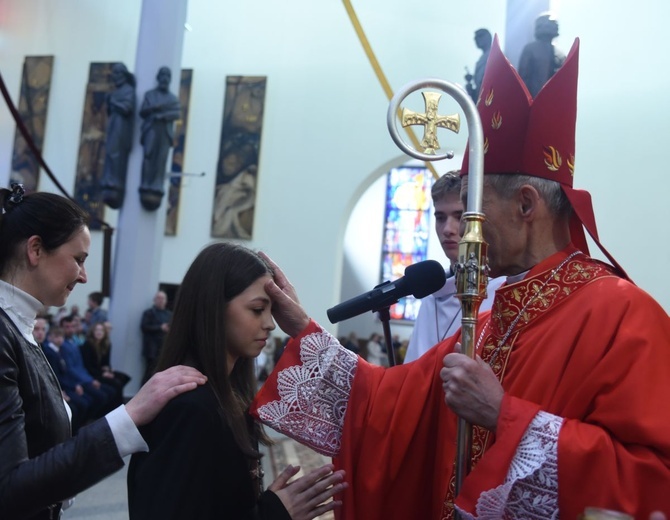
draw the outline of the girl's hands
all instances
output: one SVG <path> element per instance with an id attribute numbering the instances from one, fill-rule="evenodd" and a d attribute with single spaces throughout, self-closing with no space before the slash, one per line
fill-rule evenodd
<path id="1" fill-rule="evenodd" d="M 268 488 L 276 494 L 282 502 L 293 520 L 310 520 L 341 505 L 341 501 L 330 500 L 334 495 L 344 490 L 348 486 L 344 479 L 344 471 L 340 470 L 333 473 L 334 466 L 330 463 L 310 472 L 306 475 L 289 483 L 290 479 L 297 474 L 300 468 L 289 465 Z"/>

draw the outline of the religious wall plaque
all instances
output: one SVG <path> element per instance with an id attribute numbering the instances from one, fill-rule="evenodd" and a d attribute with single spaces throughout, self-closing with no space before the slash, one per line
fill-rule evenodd
<path id="1" fill-rule="evenodd" d="M 22 120 L 38 150 L 42 150 L 44 139 L 54 56 L 27 56 L 24 61 L 18 110 Z M 17 128 L 15 133 L 10 178 L 10 182 L 22 183 L 27 194 L 38 190 L 40 167 L 36 158 L 30 150 L 25 140 Z"/>
<path id="2" fill-rule="evenodd" d="M 111 78 L 111 71 L 114 63 L 90 63 L 89 78 L 85 95 L 77 167 L 75 181 L 74 200 L 95 218 L 91 219 L 90 226 L 91 230 L 99 230 L 104 213 L 100 183 L 102 178 L 105 156 L 105 145 L 107 118 L 107 108 L 106 103 L 107 95 L 115 88 Z"/>
<path id="3" fill-rule="evenodd" d="M 224 238 L 252 239 L 260 146 L 266 85 L 267 78 L 263 76 L 228 76 L 227 80 L 224 104 L 224 112 L 218 161 L 211 233 L 211 237 Z"/>

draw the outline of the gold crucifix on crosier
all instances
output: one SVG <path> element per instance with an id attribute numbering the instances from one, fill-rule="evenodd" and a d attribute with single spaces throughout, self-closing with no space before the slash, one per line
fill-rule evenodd
<path id="1" fill-rule="evenodd" d="M 460 118 L 458 114 L 447 116 L 442 116 L 437 114 L 439 101 L 441 97 L 440 93 L 423 91 L 422 94 L 424 98 L 426 112 L 422 114 L 403 108 L 402 111 L 401 123 L 403 127 L 414 125 L 424 125 L 424 134 L 421 144 L 424 153 L 429 154 L 434 154 L 440 147 L 436 132 L 438 127 L 445 128 L 454 132 L 458 133 L 460 129 Z"/>

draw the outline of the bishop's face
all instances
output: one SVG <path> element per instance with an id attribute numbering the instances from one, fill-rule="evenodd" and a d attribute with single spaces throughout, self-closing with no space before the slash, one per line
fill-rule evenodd
<path id="1" fill-rule="evenodd" d="M 482 226 L 483 237 L 488 245 L 487 255 L 491 277 L 508 276 L 522 272 L 519 267 L 522 263 L 523 254 L 526 250 L 525 229 L 518 213 L 518 206 L 515 199 L 505 199 L 499 196 L 487 182 L 485 176 L 482 201 L 482 210 L 486 218 Z M 467 213 L 467 184 L 468 174 L 462 177 L 461 195 L 464 209 Z M 464 222 L 462 222 L 460 232 L 462 236 L 464 230 Z"/>

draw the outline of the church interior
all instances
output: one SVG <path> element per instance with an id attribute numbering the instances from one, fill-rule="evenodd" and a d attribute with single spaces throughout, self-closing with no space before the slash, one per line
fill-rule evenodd
<path id="1" fill-rule="evenodd" d="M 670 244 L 662 223 L 670 221 L 666 147 L 663 142 L 670 116 L 670 69 L 664 66 L 670 48 L 663 37 L 670 4 L 656 0 L 471 0 L 464 2 L 383 0 L 214 2 L 203 0 L 116 0 L 110 3 L 87 0 L 0 0 L 0 73 L 14 103 L 18 105 L 27 57 L 53 57 L 41 153 L 60 183 L 73 195 L 82 177 L 82 149 L 93 136 L 85 131 L 87 87 L 94 64 L 123 63 L 136 76 L 138 106 L 144 91 L 154 87 L 157 68 L 167 65 L 172 71 L 171 92 L 179 92 L 179 71 L 190 70 L 188 113 L 180 155 L 178 206 L 169 213 L 167 196 L 156 211 L 143 210 L 138 197 L 141 157 L 138 131 L 130 154 L 125 204 L 121 209 L 99 208 L 102 219 L 114 229 L 111 245 L 111 297 L 105 301 L 112 323 L 113 364 L 133 376 L 129 391 L 140 381 L 141 367 L 139 319 L 158 287 L 177 287 L 196 253 L 215 240 L 231 240 L 265 252 L 284 269 L 313 318 L 340 338 L 354 331 L 362 338 L 382 328 L 371 312 L 333 326 L 325 310 L 380 283 L 386 173 L 392 168 L 407 164 L 422 166 L 396 148 L 385 125 L 389 99 L 383 81 L 394 91 L 413 80 L 434 77 L 459 83 L 480 57 L 472 36 L 479 27 L 498 35 L 505 54 L 516 65 L 522 48 L 532 37 L 533 19 L 549 10 L 558 18 L 560 34 L 553 43 L 567 53 L 576 37 L 581 41 L 574 186 L 591 192 L 601 241 L 638 285 L 670 310 L 670 284 L 660 270 L 670 264 Z M 265 78 L 252 218 L 244 223 L 250 234 L 229 238 L 212 235 L 219 165 L 230 77 Z M 85 308 L 88 294 L 103 287 L 104 234 L 93 230 L 87 284 L 77 286 L 68 303 Z M 10 185 L 17 125 L 4 102 L 0 104 L 0 186 Z M 438 174 L 459 168 L 468 135 L 467 124 L 456 134 L 439 134 L 444 147 L 455 151 L 455 158 L 434 163 Z M 69 517 L 93 518 L 96 503 L 107 491 L 102 488 L 82 500 L 87 512 Z M 36 180 L 38 191 L 59 191 L 42 169 Z M 392 322 L 391 331 L 405 339 L 411 334 L 412 323 Z M 429 242 L 428 257 L 447 265 L 439 244 Z M 458 112 L 458 104 L 445 98 L 440 106 L 441 113 Z M 590 254 L 602 258 L 596 246 Z"/>
<path id="2" fill-rule="evenodd" d="M 178 91 L 177 68 L 192 70 L 187 127 L 183 143 L 178 212 L 173 216 L 174 234 L 165 235 L 166 201 L 153 213 L 138 205 L 140 146 L 137 137 L 131 153 L 125 206 L 119 210 L 104 208 L 103 219 L 112 226 L 112 298 L 106 301 L 114 327 L 115 364 L 134 375 L 139 373 L 139 317 L 159 285 L 176 286 L 200 248 L 218 239 L 211 234 L 227 77 L 266 77 L 261 138 L 257 164 L 252 236 L 232 239 L 267 253 L 285 270 L 312 316 L 340 337 L 355 329 L 363 337 L 380 326 L 372 312 L 333 326 L 326 317 L 326 309 L 379 284 L 385 177 L 388 170 L 411 160 L 393 144 L 386 127 L 387 95 L 379 80 L 384 76 L 392 91 L 415 79 L 436 77 L 460 83 L 479 57 L 472 33 L 482 26 L 497 34 L 508 58 L 515 63 L 524 44 L 532 37 L 532 22 L 541 11 L 553 10 L 560 24 L 560 35 L 553 43 L 567 53 L 575 37 L 581 39 L 575 186 L 591 191 L 601 240 L 634 280 L 666 308 L 670 308 L 670 288 L 659 272 L 670 260 L 670 247 L 661 228 L 670 218 L 670 207 L 665 200 L 666 158 L 662 139 L 670 112 L 670 70 L 661 66 L 669 49 L 660 36 L 670 8 L 659 0 L 625 1 L 474 0 L 469 2 L 315 2 L 297 0 L 289 4 L 256 0 L 223 4 L 196 0 L 89 2 L 82 0 L 3 0 L 0 4 L 0 71 L 12 99 L 18 104 L 25 58 L 39 56 L 54 57 L 41 153 L 59 181 L 72 194 L 77 187 L 81 144 L 90 136 L 82 132 L 87 84 L 92 64 L 122 62 L 137 76 L 137 98 L 154 85 L 157 68 L 166 65 L 174 70 L 170 91 Z M 77 287 L 69 302 L 85 306 L 87 294 L 102 287 L 103 234 L 94 230 L 87 285 Z M 8 108 L 0 103 L 0 184 L 9 185 L 16 126 Z M 434 165 L 439 173 L 458 168 L 467 138 L 467 128 L 442 139 L 457 157 Z M 355 16 L 377 61 L 373 68 L 352 22 Z M 42 170 L 37 186 L 40 191 L 58 191 Z M 393 332 L 407 338 L 411 324 L 392 323 Z M 438 244 L 431 244 L 428 257 L 445 262 Z M 446 99 L 440 109 L 448 114 L 458 109 Z"/>

